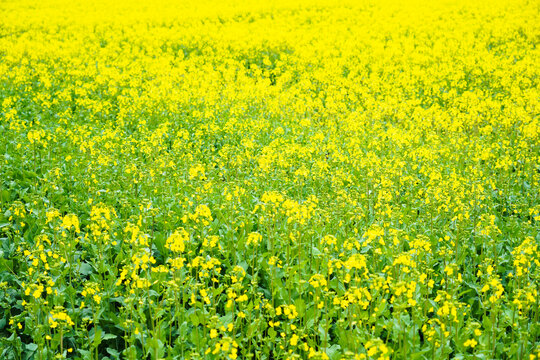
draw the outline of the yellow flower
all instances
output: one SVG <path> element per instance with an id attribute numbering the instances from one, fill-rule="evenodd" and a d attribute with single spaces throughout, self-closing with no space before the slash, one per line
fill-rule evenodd
<path id="1" fill-rule="evenodd" d="M 310 278 L 309 283 L 315 288 L 321 287 L 325 287 L 327 284 L 326 278 L 323 275 L 319 274 L 315 274 Z"/>
<path id="2" fill-rule="evenodd" d="M 248 238 L 246 242 L 246 245 L 251 245 L 249 244 L 257 245 L 261 242 L 262 238 L 262 236 L 260 233 L 256 232 L 251 232 L 248 236 Z"/>
<path id="3" fill-rule="evenodd" d="M 470 339 L 466 341 L 465 340 L 464 345 L 465 347 L 469 347 L 473 348 L 478 344 L 476 340 L 474 339 Z"/>
<path id="4" fill-rule="evenodd" d="M 51 209 L 46 212 L 46 216 L 47 218 L 46 223 L 48 223 L 54 220 L 55 218 L 60 216 L 60 212 L 58 210 L 54 209 Z"/>
<path id="5" fill-rule="evenodd" d="M 62 227 L 66 229 L 67 230 L 71 229 L 72 227 L 74 228 L 76 232 L 80 232 L 79 224 L 79 220 L 76 214 L 68 214 L 64 216 L 62 223 Z"/>
<path id="6" fill-rule="evenodd" d="M 73 326 L 74 324 L 71 318 L 65 311 L 61 310 L 54 310 L 56 311 L 52 311 L 49 315 L 48 321 L 51 328 L 55 328 L 60 324 L 66 325 L 69 326 Z"/>
<path id="7" fill-rule="evenodd" d="M 180 252 L 178 253 L 184 252 L 185 248 L 185 243 L 189 241 L 189 234 L 182 228 L 181 228 L 176 231 L 170 236 L 168 238 L 165 246 L 174 252 Z"/>

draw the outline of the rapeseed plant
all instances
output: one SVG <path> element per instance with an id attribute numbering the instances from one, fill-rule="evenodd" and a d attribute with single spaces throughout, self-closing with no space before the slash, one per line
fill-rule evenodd
<path id="1" fill-rule="evenodd" d="M 538 3 L 531 1 L 380 2 L 319 0 L 260 2 L 247 1 L 127 2 L 44 0 L 37 4 L 24 1 L 0 3 L 0 261 L 0 359 L 107 358 L 148 359 L 416 359 L 460 358 L 535 359 L 540 357 L 540 234 L 540 127 Z"/>

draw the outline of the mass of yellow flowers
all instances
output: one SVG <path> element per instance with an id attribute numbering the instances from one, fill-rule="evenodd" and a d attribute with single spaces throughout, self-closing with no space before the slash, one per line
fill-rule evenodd
<path id="1" fill-rule="evenodd" d="M 409 0 L 141 1 L 22 0 L 0 2 L 0 359 L 208 359 L 288 360 L 299 359 L 357 360 L 362 359 L 540 359 L 540 3 L 536 0 Z"/>

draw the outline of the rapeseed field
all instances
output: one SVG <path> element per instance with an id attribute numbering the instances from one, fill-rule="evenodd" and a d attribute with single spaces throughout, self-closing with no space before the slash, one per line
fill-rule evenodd
<path id="1" fill-rule="evenodd" d="M 534 0 L 378 1 L 281 0 L 269 1 L 154 1 L 6 0 L 0 2 L 0 359 L 87 359 L 509 359 L 540 359 L 540 89 L 540 3 Z"/>

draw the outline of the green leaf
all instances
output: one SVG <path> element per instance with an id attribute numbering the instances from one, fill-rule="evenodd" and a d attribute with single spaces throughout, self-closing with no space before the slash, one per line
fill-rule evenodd
<path id="1" fill-rule="evenodd" d="M 34 352 L 38 349 L 38 345 L 34 343 L 29 343 L 31 344 L 26 344 L 26 349 L 29 351 Z"/>
<path id="2" fill-rule="evenodd" d="M 248 338 L 252 337 L 253 335 L 258 333 L 258 331 L 260 324 L 260 319 L 257 319 L 254 321 L 249 325 L 246 333 Z"/>
<path id="3" fill-rule="evenodd" d="M 13 270 L 13 260 L 10 260 L 4 259 L 0 257 L 0 271 L 11 271 L 12 268 Z"/>
<path id="4" fill-rule="evenodd" d="M 79 267 L 79 272 L 81 275 L 85 275 L 85 276 L 89 275 L 93 273 L 93 269 L 91 265 L 87 263 L 81 263 L 81 264 Z"/>
<path id="5" fill-rule="evenodd" d="M 106 349 L 107 353 L 116 358 L 120 358 L 120 353 L 117 351 L 111 348 L 108 348 Z"/>
<path id="6" fill-rule="evenodd" d="M 96 331 L 95 329 L 93 336 L 91 336 L 92 341 L 93 339 L 94 347 L 95 347 L 99 346 L 102 340 L 101 336 L 102 332 L 102 331 L 99 327 Z"/>
<path id="7" fill-rule="evenodd" d="M 117 335 L 111 334 L 106 334 L 102 336 L 102 340 L 107 340 L 116 339 L 117 337 Z"/>
<path id="8" fill-rule="evenodd" d="M 10 199 L 10 194 L 8 190 L 4 190 L 0 192 L 0 200 L 4 202 L 8 202 Z"/>
<path id="9" fill-rule="evenodd" d="M 326 353 L 331 360 L 335 360 L 340 359 L 340 352 L 341 346 L 337 344 L 335 344 L 326 349 Z"/>
<path id="10" fill-rule="evenodd" d="M 199 317 L 198 317 L 197 313 L 194 312 L 189 315 L 191 322 L 194 326 L 198 326 L 200 323 Z"/>

